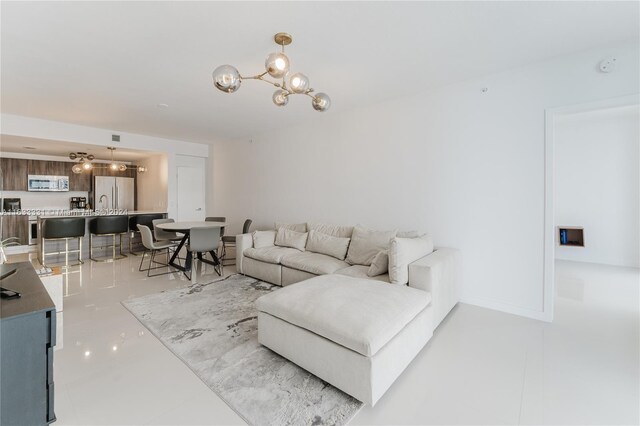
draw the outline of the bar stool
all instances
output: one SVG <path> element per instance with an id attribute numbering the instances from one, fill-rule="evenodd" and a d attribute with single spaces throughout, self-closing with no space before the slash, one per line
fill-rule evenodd
<path id="1" fill-rule="evenodd" d="M 161 214 L 141 214 L 139 215 L 133 215 L 129 217 L 129 252 L 135 256 L 138 256 L 142 254 L 142 252 L 134 252 L 134 243 L 133 241 L 137 235 L 140 235 L 140 232 L 136 225 L 143 225 L 148 227 L 153 231 L 153 220 L 160 219 L 164 216 Z M 142 244 L 141 240 L 140 242 L 136 244 Z"/>
<path id="2" fill-rule="evenodd" d="M 89 224 L 89 233 L 90 259 L 94 261 L 105 262 L 121 259 L 127 257 L 127 256 L 122 253 L 122 236 L 128 232 L 128 217 L 125 215 L 115 215 L 111 216 L 100 216 L 91 220 Z M 93 248 L 92 239 L 94 235 L 97 236 L 112 236 L 112 244 L 104 247 L 108 248 L 112 248 L 112 258 L 100 259 L 94 258 L 93 253 Z M 120 240 L 118 245 L 116 243 L 116 235 L 118 235 Z M 116 257 L 116 247 L 119 251 L 119 255 Z"/>
<path id="3" fill-rule="evenodd" d="M 78 263 L 72 266 L 83 264 L 82 257 L 82 241 L 85 234 L 85 217 L 70 217 L 68 218 L 54 218 L 42 219 L 41 230 L 42 228 L 41 255 L 41 262 L 44 267 L 48 266 L 45 261 L 45 256 L 65 254 L 65 266 L 69 267 L 69 253 L 78 253 Z M 65 251 L 60 251 L 47 253 L 45 250 L 47 241 L 59 241 L 64 239 L 65 245 Z M 69 250 L 69 239 L 78 239 L 78 250 Z"/>

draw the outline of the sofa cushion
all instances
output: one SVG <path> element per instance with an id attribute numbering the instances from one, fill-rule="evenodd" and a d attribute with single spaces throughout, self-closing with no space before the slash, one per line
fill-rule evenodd
<path id="1" fill-rule="evenodd" d="M 368 279 L 353 278 L 341 275 L 331 274 L 310 279 L 284 288 L 261 297 L 255 302 L 258 310 L 310 331 L 365 356 L 373 356 L 421 312 L 427 307 L 431 299 L 431 293 L 407 287 L 394 286 Z"/>
<path id="2" fill-rule="evenodd" d="M 417 232 L 419 231 L 412 230 L 410 231 L 399 231 L 396 236 L 400 238 L 417 238 L 421 235 Z"/>
<path id="3" fill-rule="evenodd" d="M 345 262 L 336 258 L 322 254 L 310 252 L 299 252 L 285 255 L 281 260 L 281 264 L 288 267 L 304 271 L 319 275 L 331 274 L 338 270 L 348 267 L 349 265 Z"/>
<path id="4" fill-rule="evenodd" d="M 391 282 L 395 284 L 407 284 L 409 279 L 409 274 L 408 270 L 409 264 L 433 252 L 433 241 L 431 236 L 427 234 L 417 238 L 393 238 L 389 252 L 389 274 Z"/>
<path id="5" fill-rule="evenodd" d="M 309 231 L 314 230 L 321 233 L 337 237 L 344 238 L 351 238 L 353 232 L 354 226 L 342 226 L 329 224 L 309 222 L 307 225 L 307 230 Z"/>
<path id="6" fill-rule="evenodd" d="M 397 230 L 389 231 L 378 231 L 366 228 L 359 225 L 354 228 L 346 260 L 350 264 L 367 265 L 368 267 L 379 251 L 388 249 L 390 245 L 391 240 L 396 236 Z"/>
<path id="7" fill-rule="evenodd" d="M 336 271 L 335 274 L 343 275 L 351 277 L 358 278 L 369 279 L 383 282 L 390 283 L 389 276 L 388 274 L 382 274 L 374 276 L 369 276 L 368 273 L 370 267 L 363 265 L 353 265 L 346 268 Z"/>
<path id="8" fill-rule="evenodd" d="M 278 229 L 275 240 L 275 246 L 289 247 L 304 251 L 305 249 L 308 233 L 304 232 L 298 232 L 286 228 L 282 227 Z"/>
<path id="9" fill-rule="evenodd" d="M 388 251 L 384 250 L 379 252 L 374 258 L 366 274 L 370 277 L 378 276 L 379 275 L 388 273 L 389 262 Z"/>
<path id="10" fill-rule="evenodd" d="M 253 243 L 253 248 L 260 248 L 265 247 L 274 246 L 275 242 L 276 235 L 276 231 L 271 230 L 269 231 L 254 231 L 252 235 Z"/>
<path id="11" fill-rule="evenodd" d="M 309 233 L 305 250 L 307 251 L 324 254 L 334 257 L 340 260 L 344 260 L 347 252 L 350 240 L 349 238 L 342 238 L 333 236 L 316 231 L 312 229 Z"/>
<path id="12" fill-rule="evenodd" d="M 247 248 L 244 252 L 244 256 L 257 260 L 269 263 L 277 264 L 281 263 L 282 258 L 286 255 L 301 253 L 296 249 L 283 247 L 273 246 L 268 247 L 258 248 Z"/>
<path id="13" fill-rule="evenodd" d="M 295 224 L 291 224 L 275 222 L 275 231 L 280 230 L 278 229 L 283 228 L 303 233 L 308 231 L 306 223 Z"/>

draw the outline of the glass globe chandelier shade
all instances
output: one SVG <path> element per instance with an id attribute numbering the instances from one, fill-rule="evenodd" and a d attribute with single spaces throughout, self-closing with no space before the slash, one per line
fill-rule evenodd
<path id="1" fill-rule="evenodd" d="M 118 170 L 121 172 L 123 172 L 127 170 L 127 165 L 123 164 L 121 164 L 118 166 Z"/>
<path id="2" fill-rule="evenodd" d="M 293 92 L 298 94 L 306 92 L 309 88 L 309 79 L 304 74 L 300 73 L 294 73 L 290 78 L 290 87 Z"/>
<path id="3" fill-rule="evenodd" d="M 111 163 L 110 165 L 110 169 L 114 171 L 118 170 L 118 164 L 114 163 Z"/>
<path id="4" fill-rule="evenodd" d="M 76 174 L 80 174 L 83 172 L 83 168 L 81 164 L 74 164 L 72 167 L 72 172 Z"/>
<path id="5" fill-rule="evenodd" d="M 323 112 L 329 109 L 331 105 L 331 99 L 327 94 L 320 92 L 313 96 L 312 105 L 315 110 Z"/>
<path id="6" fill-rule="evenodd" d="M 284 90 L 280 89 L 274 92 L 272 98 L 273 101 L 276 106 L 283 106 L 287 105 L 288 101 L 289 101 L 288 92 Z"/>
<path id="7" fill-rule="evenodd" d="M 305 95 L 312 98 L 312 107 L 318 111 L 327 111 L 332 103 L 329 96 L 324 93 L 315 94 L 306 75 L 301 73 L 290 74 L 290 60 L 285 53 L 285 46 L 292 44 L 293 38 L 289 33 L 280 32 L 274 35 L 275 43 L 282 48 L 281 52 L 270 53 L 265 60 L 265 71 L 255 75 L 248 75 L 242 76 L 236 68 L 230 65 L 222 65 L 215 69 L 212 74 L 214 85 L 217 89 L 227 93 L 233 93 L 238 90 L 243 80 L 258 80 L 276 87 L 276 91 L 272 94 L 272 100 L 275 105 L 281 107 L 287 105 L 290 97 L 295 94 Z"/>
<path id="8" fill-rule="evenodd" d="M 93 164 L 90 162 L 86 162 L 82 163 L 83 170 L 91 170 L 93 168 Z"/>
<path id="9" fill-rule="evenodd" d="M 215 87 L 220 90 L 227 93 L 233 93 L 239 89 L 242 81 L 241 77 L 237 69 L 230 65 L 223 65 L 218 67 L 214 70 L 212 74 Z"/>
<path id="10" fill-rule="evenodd" d="M 290 64 L 288 57 L 283 53 L 277 52 L 269 54 L 265 61 L 265 69 L 269 75 L 275 78 L 282 78 L 287 74 L 289 70 Z"/>

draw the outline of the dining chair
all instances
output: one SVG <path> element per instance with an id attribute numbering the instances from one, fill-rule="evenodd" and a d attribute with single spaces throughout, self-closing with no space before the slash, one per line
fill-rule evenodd
<path id="1" fill-rule="evenodd" d="M 154 274 L 150 273 L 152 269 L 157 269 L 171 266 L 167 263 L 159 262 L 155 260 L 155 256 L 159 251 L 167 250 L 167 258 L 169 255 L 169 249 L 176 246 L 176 243 L 171 241 L 154 241 L 151 229 L 145 225 L 138 224 L 137 226 L 141 236 L 142 244 L 145 249 L 142 255 L 139 271 L 145 271 L 142 267 L 146 254 L 150 252 L 149 266 L 146 269 L 148 277 L 152 277 L 171 273 L 177 271 L 170 270 L 166 272 Z M 162 266 L 153 266 L 153 264 L 158 264 Z"/>
<path id="2" fill-rule="evenodd" d="M 236 235 L 230 235 L 228 236 L 222 236 L 222 244 L 224 256 L 223 255 L 222 260 L 226 259 L 226 252 L 228 247 L 231 247 L 235 249 L 236 245 Z M 249 232 L 252 221 L 251 219 L 246 219 L 243 225 L 242 234 L 245 234 Z M 226 266 L 235 265 L 235 258 L 233 263 L 227 263 Z"/>
<path id="3" fill-rule="evenodd" d="M 192 255 L 195 255 L 200 262 L 208 263 L 214 266 L 214 269 L 219 276 L 222 276 L 223 272 L 223 267 L 216 253 L 218 247 L 220 242 L 220 227 L 193 227 L 190 231 L 188 250 Z M 207 253 L 210 253 L 213 259 L 212 262 L 202 256 Z M 195 278 L 195 266 L 191 270 L 191 275 L 190 279 Z M 190 265 L 186 263 L 185 267 L 188 271 Z M 195 260 L 192 256 L 191 261 Z"/>
<path id="4" fill-rule="evenodd" d="M 170 231 L 166 231 L 157 227 L 157 225 L 167 223 L 175 223 L 175 219 L 165 218 L 167 219 L 155 219 L 152 221 L 153 229 L 153 235 L 156 241 L 178 241 L 182 239 L 176 232 Z"/>
<path id="5" fill-rule="evenodd" d="M 162 219 L 164 214 L 137 214 L 129 217 L 129 253 L 135 256 L 139 256 L 143 253 L 135 250 L 138 250 L 142 244 L 141 241 L 135 241 L 136 237 L 141 235 L 140 234 L 137 227 L 138 224 L 148 226 L 152 231 L 154 227 L 152 223 L 154 219 Z"/>
<path id="6" fill-rule="evenodd" d="M 221 262 L 224 260 L 224 256 L 226 255 L 224 244 L 225 243 L 221 241 L 224 237 L 225 228 L 224 226 L 220 228 L 220 233 L 221 243 L 218 249 L 219 255 L 219 259 Z M 226 217 L 207 217 L 206 216 L 205 221 L 217 222 L 226 222 Z"/>

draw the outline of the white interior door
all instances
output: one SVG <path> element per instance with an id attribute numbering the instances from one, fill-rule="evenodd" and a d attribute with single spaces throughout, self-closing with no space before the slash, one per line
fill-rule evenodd
<path id="1" fill-rule="evenodd" d="M 177 221 L 200 221 L 205 219 L 205 171 L 203 166 L 177 166 Z"/>

